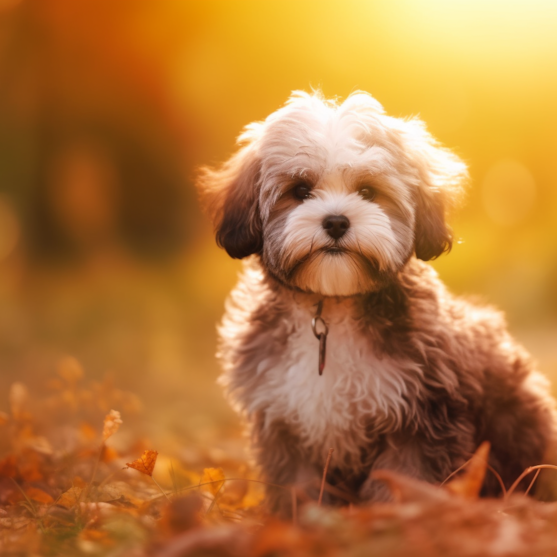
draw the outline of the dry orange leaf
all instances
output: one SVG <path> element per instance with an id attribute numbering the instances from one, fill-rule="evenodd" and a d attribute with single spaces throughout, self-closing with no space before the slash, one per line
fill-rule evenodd
<path id="1" fill-rule="evenodd" d="M 262 504 L 265 498 L 265 489 L 263 485 L 259 483 L 252 483 L 250 482 L 248 491 L 241 503 L 241 507 L 245 509 L 260 506 L 258 505 Z"/>
<path id="2" fill-rule="evenodd" d="M 72 486 L 74 487 L 85 488 L 87 485 L 87 483 L 84 479 L 79 476 L 74 476 L 73 480 L 72 481 Z"/>
<path id="3" fill-rule="evenodd" d="M 6 477 L 15 478 L 18 474 L 18 470 L 16 457 L 13 455 L 9 455 L 0 461 L 0 477 Z"/>
<path id="4" fill-rule="evenodd" d="M 445 486 L 447 490 L 455 494 L 460 495 L 468 499 L 477 499 L 483 484 L 487 467 L 490 448 L 490 443 L 485 440 L 478 448 L 467 465 L 463 474 L 450 482 Z"/>
<path id="5" fill-rule="evenodd" d="M 119 456 L 116 450 L 111 447 L 105 446 L 103 446 L 103 450 L 101 458 L 103 462 L 108 463 L 112 462 L 113 461 L 119 457 Z"/>
<path id="6" fill-rule="evenodd" d="M 28 497 L 33 500 L 40 503 L 46 504 L 50 504 L 54 501 L 51 495 L 42 490 L 38 488 L 32 487 L 28 487 L 25 492 Z"/>
<path id="7" fill-rule="evenodd" d="M 24 481 L 33 482 L 44 480 L 43 469 L 43 460 L 39 454 L 39 453 L 29 449 L 25 449 L 21 454 L 18 460 L 18 467 L 19 475 Z"/>
<path id="8" fill-rule="evenodd" d="M 385 483 L 392 495 L 395 503 L 408 503 L 439 502 L 448 500 L 450 497 L 447 492 L 439 487 L 421 480 L 416 479 L 391 470 L 379 469 L 371 472 L 370 477 Z"/>
<path id="9" fill-rule="evenodd" d="M 80 500 L 83 489 L 79 487 L 74 486 L 62 494 L 57 501 L 57 505 L 67 508 L 71 508 L 75 506 Z"/>
<path id="10" fill-rule="evenodd" d="M 72 508 L 79 503 L 84 501 L 97 502 L 108 502 L 117 500 L 121 497 L 121 493 L 119 487 L 112 484 L 102 486 L 93 485 L 88 489 L 85 487 L 79 487 L 75 485 L 61 495 L 57 501 L 57 505 L 67 508 Z"/>
<path id="11" fill-rule="evenodd" d="M 202 484 L 208 484 L 202 487 L 208 491 L 211 492 L 214 497 L 219 492 L 222 487 L 224 483 L 225 477 L 223 470 L 220 468 L 204 468 L 202 476 L 200 482 Z"/>
<path id="12" fill-rule="evenodd" d="M 119 412 L 115 410 L 111 410 L 106 416 L 104 420 L 103 429 L 103 441 L 105 441 L 117 432 L 121 424 L 123 423 Z"/>
<path id="13" fill-rule="evenodd" d="M 126 466 L 149 476 L 152 476 L 156 462 L 158 454 L 158 452 L 154 450 L 145 450 L 142 456 L 131 463 L 126 463 Z"/>

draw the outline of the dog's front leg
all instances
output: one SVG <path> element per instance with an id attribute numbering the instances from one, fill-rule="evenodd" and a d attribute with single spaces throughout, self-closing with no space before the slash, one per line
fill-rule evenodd
<path id="1" fill-rule="evenodd" d="M 252 422 L 252 437 L 255 456 L 263 478 L 269 484 L 266 488 L 266 506 L 272 513 L 286 518 L 292 515 L 292 488 L 315 483 L 319 477 L 318 470 L 308 464 L 308 456 L 298 437 L 286 423 L 282 422 L 265 423 L 264 414 L 259 414 Z"/>

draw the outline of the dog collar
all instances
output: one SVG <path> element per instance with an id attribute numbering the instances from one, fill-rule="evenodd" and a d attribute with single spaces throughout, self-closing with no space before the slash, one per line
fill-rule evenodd
<path id="1" fill-rule="evenodd" d="M 313 317 L 311 325 L 314 336 L 319 340 L 318 372 L 321 377 L 325 366 L 326 358 L 326 343 L 328 332 L 328 325 L 321 316 L 323 308 L 323 300 L 318 302 L 315 316 Z"/>

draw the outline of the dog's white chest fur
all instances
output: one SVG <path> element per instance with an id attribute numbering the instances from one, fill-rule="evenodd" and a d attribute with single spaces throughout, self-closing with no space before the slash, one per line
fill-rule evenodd
<path id="1" fill-rule="evenodd" d="M 361 457 L 361 448 L 367 445 L 384 423 L 400 422 L 406 410 L 405 395 L 411 382 L 415 385 L 422 371 L 416 363 L 377 356 L 370 341 L 359 328 L 357 322 L 342 303 L 330 307 L 325 306 L 323 315 L 329 326 L 325 369 L 322 376 L 318 376 L 318 355 L 319 343 L 312 333 L 311 314 L 306 307 L 295 307 L 292 312 L 286 349 L 281 350 L 280 357 L 262 361 L 257 373 L 265 373 L 265 379 L 257 394 L 257 406 L 265 411 L 267 424 L 271 427 L 274 420 L 290 423 L 298 433 L 303 444 L 312 450 L 321 453 L 331 447 L 335 449 L 335 459 L 357 466 Z"/>

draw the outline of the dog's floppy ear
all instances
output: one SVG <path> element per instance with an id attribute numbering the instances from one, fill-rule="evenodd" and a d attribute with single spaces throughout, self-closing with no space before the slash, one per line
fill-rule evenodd
<path id="1" fill-rule="evenodd" d="M 424 123 L 417 119 L 404 122 L 404 150 L 410 164 L 418 173 L 415 185 L 415 253 L 418 258 L 424 260 L 434 259 L 452 248 L 452 231 L 445 221 L 448 212 L 457 204 L 467 177 L 467 166 L 453 153 L 439 145 L 426 129 Z"/>
<path id="2" fill-rule="evenodd" d="M 259 212 L 259 195 L 260 161 L 256 155 L 253 145 L 247 145 L 241 149 L 218 170 L 203 168 L 197 184 L 214 223 L 217 243 L 226 250 L 231 257 L 240 259 L 261 251 L 263 246 L 261 223 Z"/>
<path id="3" fill-rule="evenodd" d="M 427 261 L 439 257 L 442 253 L 450 251 L 452 244 L 452 233 L 445 221 L 445 211 L 443 200 L 439 194 L 427 195 L 421 187 L 417 192 L 416 207 L 415 236 L 415 253 L 417 258 Z"/>

